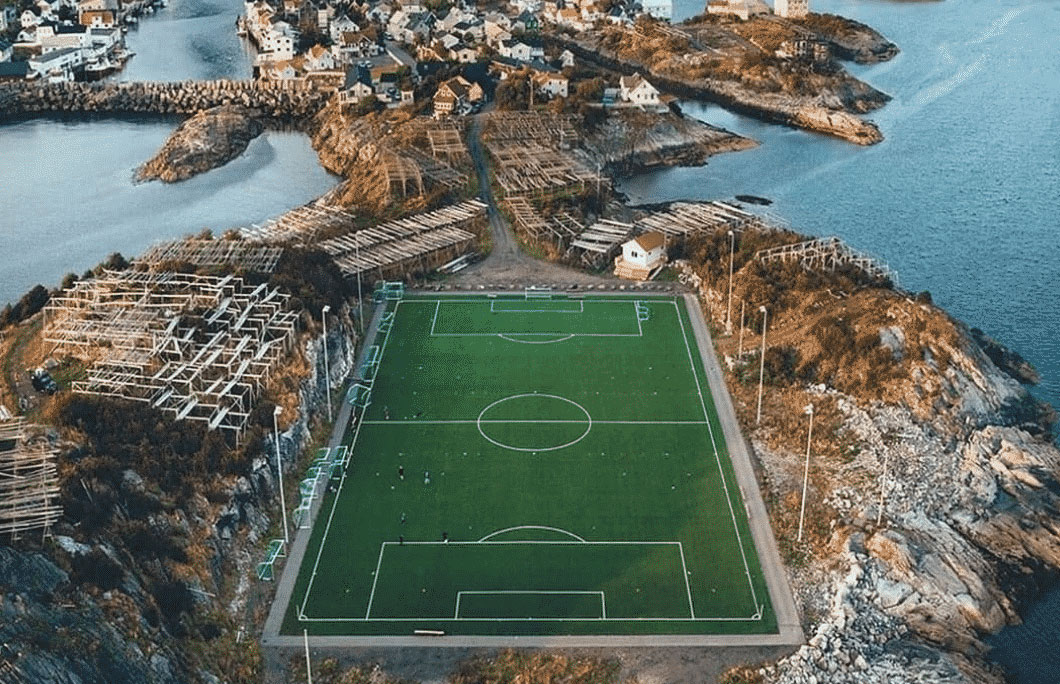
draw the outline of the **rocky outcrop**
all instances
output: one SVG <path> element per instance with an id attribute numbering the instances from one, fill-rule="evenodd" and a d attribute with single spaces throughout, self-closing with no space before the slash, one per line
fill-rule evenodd
<path id="1" fill-rule="evenodd" d="M 759 295 L 770 297 L 770 347 L 766 364 L 770 384 L 761 426 L 755 426 L 755 388 L 740 379 L 750 360 L 737 358 L 735 339 L 722 337 L 716 341 L 731 370 L 729 387 L 758 461 L 772 521 L 790 562 L 789 571 L 810 642 L 790 657 L 760 670 L 764 681 L 785 684 L 912 681 L 934 683 L 1001 684 L 1004 674 L 986 660 L 985 636 L 1019 620 L 1020 601 L 1060 575 L 1060 450 L 1051 442 L 1049 413 L 1026 408 L 1037 403 L 1018 382 L 996 366 L 965 326 L 929 304 L 884 287 L 856 286 L 841 275 L 777 269 L 764 273 L 751 264 L 738 272 L 738 296 L 753 309 Z M 808 402 L 814 404 L 824 428 L 814 430 L 807 513 L 808 541 L 794 544 L 786 534 L 797 522 L 806 434 L 805 422 L 791 422 Z M 727 273 L 723 266 L 709 261 L 685 274 L 719 324 L 725 320 Z M 768 235 L 745 235 L 740 239 L 763 241 Z M 755 289 L 761 277 L 768 296 Z M 841 371 L 826 363 L 841 358 Z M 792 364 L 786 377 L 780 361 Z"/>
<path id="2" fill-rule="evenodd" d="M 708 158 L 719 153 L 749 149 L 758 144 L 754 141 L 721 128 L 670 112 L 663 114 L 646 113 L 633 110 L 619 110 L 612 113 L 584 142 L 590 153 L 608 167 L 626 172 L 654 166 L 692 166 L 704 164 Z"/>
<path id="3" fill-rule="evenodd" d="M 263 132 L 264 127 L 256 113 L 240 106 L 228 105 L 201 111 L 181 124 L 170 136 L 156 155 L 137 170 L 137 179 L 142 181 L 159 180 L 169 183 L 181 181 L 225 164 L 241 154 L 252 140 Z"/>
<path id="4" fill-rule="evenodd" d="M 796 20 L 789 20 L 814 33 L 820 39 L 828 43 L 837 57 L 863 64 L 870 64 L 890 60 L 899 53 L 898 47 L 874 29 L 864 24 L 848 18 L 836 15 L 812 13 L 806 17 Z"/>
<path id="5" fill-rule="evenodd" d="M 972 337 L 994 363 L 1002 370 L 1018 381 L 1025 384 L 1038 384 L 1041 378 L 1036 369 L 1025 359 L 1019 354 L 1009 349 L 996 340 L 977 328 L 971 328 L 970 333 Z"/>
<path id="6" fill-rule="evenodd" d="M 226 105 L 236 105 L 259 111 L 265 122 L 289 125 L 302 125 L 324 107 L 331 94 L 309 86 L 279 81 L 261 81 L 217 80 L 219 81 L 55 83 L 17 82 L 0 84 L 0 115 L 11 117 L 55 113 L 135 114 L 192 115 L 204 109 Z"/>

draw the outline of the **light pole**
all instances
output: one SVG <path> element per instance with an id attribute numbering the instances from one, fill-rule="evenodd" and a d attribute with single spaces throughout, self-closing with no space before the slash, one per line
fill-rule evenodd
<path id="1" fill-rule="evenodd" d="M 738 359 L 742 361 L 743 340 L 745 323 L 745 300 L 741 299 L 741 319 L 739 335 L 738 352 Z"/>
<path id="2" fill-rule="evenodd" d="M 803 526 L 807 495 L 808 477 L 808 472 L 812 434 L 814 410 L 812 403 L 805 407 L 804 412 L 809 414 L 809 424 L 805 462 L 804 471 L 804 478 L 797 541 L 802 542 Z"/>
<path id="3" fill-rule="evenodd" d="M 307 629 L 303 630 L 304 639 L 306 663 L 307 675 L 307 684 L 312 684 L 311 664 L 308 640 Z"/>
<path id="4" fill-rule="evenodd" d="M 765 306 L 760 306 L 759 309 L 763 316 L 762 325 L 762 343 L 760 357 L 760 376 L 758 393 L 757 410 L 756 425 L 760 424 L 762 409 L 763 381 L 764 379 L 764 358 L 766 347 L 766 337 L 767 311 Z"/>
<path id="5" fill-rule="evenodd" d="M 273 413 L 274 423 L 274 438 L 276 446 L 277 471 L 278 485 L 280 497 L 282 518 L 285 544 L 289 544 L 289 536 L 283 486 L 281 460 L 279 436 L 278 429 L 278 417 L 282 412 L 282 407 L 276 406 Z"/>
<path id="6" fill-rule="evenodd" d="M 735 232 L 730 229 L 727 233 L 730 238 L 730 261 L 729 276 L 728 299 L 726 325 L 726 334 L 731 335 L 731 310 L 733 286 L 734 249 L 735 245 Z"/>
<path id="7" fill-rule="evenodd" d="M 328 352 L 328 344 L 326 321 L 326 315 L 331 309 L 330 305 L 325 305 L 322 309 L 323 343 L 324 347 L 324 359 L 326 384 L 328 419 L 331 423 L 332 417 L 331 391 Z"/>
<path id="8" fill-rule="evenodd" d="M 359 310 L 359 323 L 360 331 L 363 335 L 364 329 L 364 312 L 361 285 L 361 272 L 363 269 L 359 255 L 359 239 L 355 239 L 355 247 L 356 253 L 355 257 L 358 264 L 357 281 L 357 294 Z"/>

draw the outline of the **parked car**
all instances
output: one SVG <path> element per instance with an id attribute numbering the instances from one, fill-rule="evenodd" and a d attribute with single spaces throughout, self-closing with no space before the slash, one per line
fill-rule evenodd
<path id="1" fill-rule="evenodd" d="M 31 372 L 31 381 L 35 390 L 39 392 L 44 392 L 50 395 L 54 394 L 59 391 L 59 386 L 49 372 L 42 368 L 38 368 Z"/>

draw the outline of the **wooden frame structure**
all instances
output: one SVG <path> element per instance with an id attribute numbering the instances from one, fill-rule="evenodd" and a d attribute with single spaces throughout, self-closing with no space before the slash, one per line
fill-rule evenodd
<path id="1" fill-rule="evenodd" d="M 527 198 L 520 196 L 515 196 L 507 199 L 505 203 L 511 214 L 517 230 L 522 231 L 537 239 L 543 239 L 551 237 L 557 244 L 564 246 L 573 238 L 585 230 L 585 226 L 567 212 L 562 212 L 545 219 Z"/>
<path id="2" fill-rule="evenodd" d="M 344 274 L 348 276 L 372 272 L 383 278 L 398 274 L 405 276 L 412 272 L 424 271 L 451 260 L 468 249 L 477 237 L 466 229 L 485 218 L 487 205 L 478 200 L 473 200 L 411 216 L 343 235 L 323 242 L 320 247 L 331 255 Z"/>
<path id="3" fill-rule="evenodd" d="M 187 239 L 157 243 L 133 261 L 133 265 L 141 265 L 152 271 L 165 270 L 166 265 L 176 263 L 187 263 L 197 266 L 230 266 L 256 272 L 271 273 L 275 268 L 283 252 L 283 248 L 253 244 L 244 240 L 187 238 Z"/>
<path id="4" fill-rule="evenodd" d="M 850 266 L 861 271 L 874 280 L 888 280 L 897 287 L 897 274 L 885 263 L 850 247 L 839 238 L 833 236 L 805 241 L 761 250 L 755 253 L 754 258 L 764 264 L 797 261 L 805 268 L 820 270 L 833 270 L 838 266 Z"/>
<path id="5" fill-rule="evenodd" d="M 581 262 L 590 267 L 597 267 L 608 260 L 623 242 L 633 235 L 635 228 L 634 224 L 607 219 L 601 219 L 584 231 L 572 241 L 568 250 L 568 256 L 575 254 L 579 255 Z"/>
<path id="6" fill-rule="evenodd" d="M 357 216 L 349 211 L 317 201 L 289 210 L 284 214 L 261 225 L 242 229 L 241 233 L 247 239 L 254 242 L 279 243 L 288 242 L 299 245 L 312 243 L 321 232 L 351 228 Z"/>
<path id="7" fill-rule="evenodd" d="M 742 231 L 752 227 L 764 230 L 773 230 L 772 226 L 756 214 L 751 213 L 725 202 L 712 201 L 710 202 L 682 202 L 674 203 L 666 210 L 650 214 L 637 220 L 638 227 L 642 232 L 655 231 L 663 233 L 669 242 L 686 239 L 690 236 L 708 231 L 727 230 Z"/>
<path id="8" fill-rule="evenodd" d="M 44 339 L 63 351 L 89 361 L 86 379 L 72 383 L 74 392 L 117 397 L 143 402 L 172 414 L 176 420 L 206 421 L 209 429 L 223 429 L 240 434 L 246 426 L 251 410 L 280 362 L 287 356 L 293 343 L 298 314 L 289 310 L 289 296 L 264 284 L 253 288 L 238 277 L 109 270 L 92 279 L 81 281 L 49 301 L 44 310 Z"/>
<path id="9" fill-rule="evenodd" d="M 32 439 L 27 426 L 22 417 L 0 421 L 0 534 L 10 534 L 13 540 L 20 533 L 42 529 L 46 532 L 61 517 L 62 509 L 58 502 L 60 491 L 56 462 L 58 450 L 52 447 L 45 438 Z"/>
<path id="10" fill-rule="evenodd" d="M 572 147 L 581 141 L 581 137 L 573 116 L 532 111 L 516 112 L 495 112 L 488 114 L 483 136 L 486 140 L 501 141 L 506 140 L 510 141 L 537 140 L 563 147 Z"/>

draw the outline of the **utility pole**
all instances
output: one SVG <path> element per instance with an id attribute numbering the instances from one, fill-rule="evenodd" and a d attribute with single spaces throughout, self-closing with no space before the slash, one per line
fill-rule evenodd
<path id="1" fill-rule="evenodd" d="M 804 412 L 809 414 L 809 423 L 806 453 L 804 471 L 804 478 L 797 539 L 798 543 L 802 541 L 808 482 L 808 473 L 813 424 L 814 410 L 812 403 L 805 407 Z"/>
<path id="2" fill-rule="evenodd" d="M 762 341 L 760 357 L 760 376 L 758 393 L 757 410 L 756 425 L 759 425 L 761 420 L 764 373 L 764 358 L 766 347 L 766 339 L 767 311 L 765 305 L 759 307 L 759 310 L 762 314 Z"/>
<path id="3" fill-rule="evenodd" d="M 355 247 L 355 257 L 358 263 L 357 282 L 357 293 L 359 312 L 359 326 L 362 336 L 364 332 L 364 311 L 361 284 L 361 272 L 363 269 L 359 254 L 359 239 L 354 235 Z"/>
<path id="4" fill-rule="evenodd" d="M 743 341 L 745 322 L 745 300 L 741 300 L 741 317 L 738 348 L 738 359 L 742 361 L 743 347 Z"/>
<path id="5" fill-rule="evenodd" d="M 276 449 L 277 469 L 277 479 L 280 498 L 285 545 L 289 545 L 289 536 L 283 485 L 280 446 L 278 428 L 278 417 L 282 412 L 282 407 L 276 406 L 273 413 L 274 423 L 274 437 Z"/>
<path id="6" fill-rule="evenodd" d="M 328 422 L 332 422 L 331 384 L 330 379 L 328 351 L 328 343 L 326 321 L 326 316 L 330 309 L 330 305 L 325 305 L 322 309 L 323 341 L 324 349 L 324 359 L 326 383 Z"/>
<path id="7" fill-rule="evenodd" d="M 735 235 L 734 231 L 730 230 L 726 232 L 730 238 L 730 259 L 729 276 L 728 299 L 726 323 L 726 334 L 731 336 L 731 316 L 733 285 L 734 252 L 735 240 Z"/>

